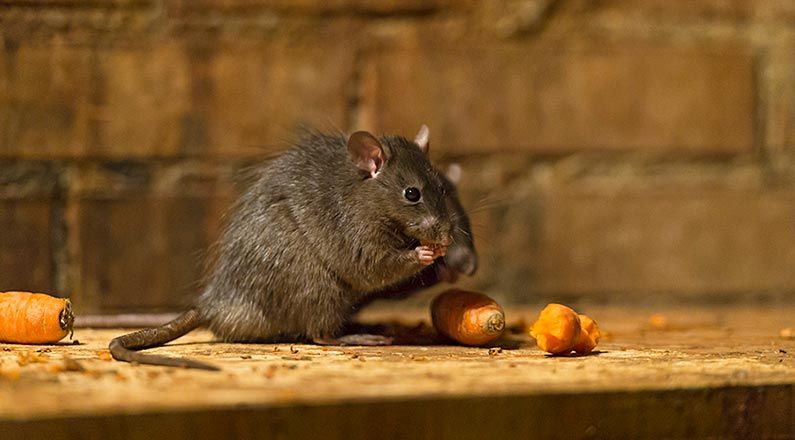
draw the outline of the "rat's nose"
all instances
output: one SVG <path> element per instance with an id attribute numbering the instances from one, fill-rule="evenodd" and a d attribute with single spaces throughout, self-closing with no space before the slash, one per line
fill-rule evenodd
<path id="1" fill-rule="evenodd" d="M 444 246 L 448 246 L 453 243 L 452 232 L 452 226 L 447 220 L 442 220 L 436 216 L 430 215 L 422 219 L 420 226 L 424 229 L 426 234 L 433 239 L 429 240 Z"/>

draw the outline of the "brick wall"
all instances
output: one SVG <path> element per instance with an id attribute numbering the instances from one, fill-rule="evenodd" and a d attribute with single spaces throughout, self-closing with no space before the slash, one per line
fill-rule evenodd
<path id="1" fill-rule="evenodd" d="M 50 290 L 71 296 L 82 311 L 154 310 L 178 307 L 197 292 L 204 254 L 217 235 L 223 213 L 245 182 L 240 171 L 282 147 L 298 124 L 414 134 L 422 122 L 431 126 L 434 159 L 442 163 L 457 161 L 464 165 L 463 199 L 471 209 L 483 270 L 467 286 L 484 289 L 505 300 L 526 301 L 566 297 L 621 301 L 680 299 L 713 301 L 795 297 L 795 2 L 771 0 L 402 0 L 0 0 L 0 289 Z"/>

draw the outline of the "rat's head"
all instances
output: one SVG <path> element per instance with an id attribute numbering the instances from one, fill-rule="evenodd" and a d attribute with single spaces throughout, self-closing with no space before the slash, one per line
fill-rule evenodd
<path id="1" fill-rule="evenodd" d="M 369 214 L 388 225 L 394 232 L 400 234 L 412 242 L 446 245 L 451 245 L 453 228 L 449 206 L 445 199 L 448 186 L 438 171 L 434 169 L 428 158 L 428 128 L 423 125 L 413 141 L 397 136 L 385 136 L 379 140 L 368 132 L 360 131 L 351 135 L 347 144 L 349 156 L 354 164 L 359 168 L 362 181 L 359 188 L 360 196 L 356 198 L 368 209 L 373 210 Z"/>

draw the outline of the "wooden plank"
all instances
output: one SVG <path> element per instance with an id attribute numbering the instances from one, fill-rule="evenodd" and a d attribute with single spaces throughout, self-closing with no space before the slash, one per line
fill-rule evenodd
<path id="1" fill-rule="evenodd" d="M 375 433 L 389 437 L 437 438 L 512 435 L 548 438 L 591 435 L 601 437 L 736 437 L 751 432 L 786 438 L 795 436 L 795 340 L 779 337 L 780 328 L 795 325 L 795 306 L 763 308 L 636 309 L 590 308 L 584 311 L 598 320 L 608 335 L 598 354 L 581 357 L 547 357 L 528 338 L 519 336 L 504 341 L 502 352 L 489 354 L 489 349 L 448 346 L 337 347 L 279 344 L 214 344 L 209 333 L 197 332 L 152 352 L 205 359 L 224 367 L 220 373 L 121 364 L 101 359 L 106 342 L 120 330 L 78 330 L 81 344 L 46 347 L 0 345 L 0 432 L 15 438 L 152 438 L 167 432 L 170 438 L 213 438 L 233 432 L 240 436 L 267 432 L 281 438 L 322 433 L 329 438 L 362 438 Z M 58 371 L 65 355 L 75 360 L 85 369 L 81 372 Z M 512 310 L 508 317 L 530 321 L 538 310 Z M 20 357 L 39 355 L 43 362 L 18 366 Z M 388 315 L 371 313 L 368 320 L 384 321 Z M 666 318 L 649 322 L 653 311 Z M 402 319 L 410 325 L 416 314 Z"/>
<path id="2" fill-rule="evenodd" d="M 0 432 L 9 440 L 43 438 L 50 440 L 73 439 L 137 439 L 148 440 L 166 437 L 170 439 L 269 438 L 318 438 L 341 439 L 398 438 L 435 439 L 446 438 L 631 438 L 792 438 L 795 433 L 793 426 L 793 386 L 772 386 L 754 387 L 740 386 L 702 389 L 579 394 L 575 393 L 514 396 L 498 396 L 370 401 L 283 407 L 261 406 L 134 414 L 92 415 L 69 419 L 55 418 L 32 421 L 0 422 Z"/>

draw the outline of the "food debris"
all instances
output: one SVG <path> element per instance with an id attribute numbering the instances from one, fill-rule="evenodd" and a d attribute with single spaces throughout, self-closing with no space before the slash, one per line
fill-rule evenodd
<path id="1" fill-rule="evenodd" d="M 495 356 L 501 353 L 502 352 L 502 348 L 498 347 L 491 347 L 493 348 L 489 348 L 488 353 L 491 356 Z"/>
<path id="2" fill-rule="evenodd" d="M 27 351 L 17 352 L 17 363 L 21 366 L 23 366 L 34 363 L 46 363 L 50 361 L 49 356 L 41 354 L 37 354 L 34 352 Z"/>
<path id="3" fill-rule="evenodd" d="M 62 360 L 65 371 L 80 372 L 85 371 L 85 368 L 81 364 L 81 363 L 67 355 L 64 355 Z"/>
<path id="4" fill-rule="evenodd" d="M 240 358 L 243 359 L 252 359 L 252 356 L 250 355 L 241 355 Z"/>
<path id="5" fill-rule="evenodd" d="M 63 372 L 86 372 L 86 369 L 76 360 L 67 355 L 64 355 L 60 363 L 52 363 L 47 366 L 46 370 L 50 373 L 56 374 Z"/>
<path id="6" fill-rule="evenodd" d="M 82 373 L 84 376 L 96 379 L 102 376 L 104 372 L 97 370 L 84 370 Z"/>
<path id="7" fill-rule="evenodd" d="M 108 350 L 101 350 L 96 353 L 98 358 L 101 360 L 106 361 L 112 361 L 112 356 Z"/>
<path id="8" fill-rule="evenodd" d="M 0 367 L 0 378 L 11 380 L 19 380 L 21 373 L 21 368 L 17 364 L 12 366 L 4 367 Z"/>
<path id="9" fill-rule="evenodd" d="M 671 328 L 670 323 L 667 317 L 662 314 L 657 313 L 651 315 L 648 320 L 648 326 L 653 330 L 667 330 Z"/>

